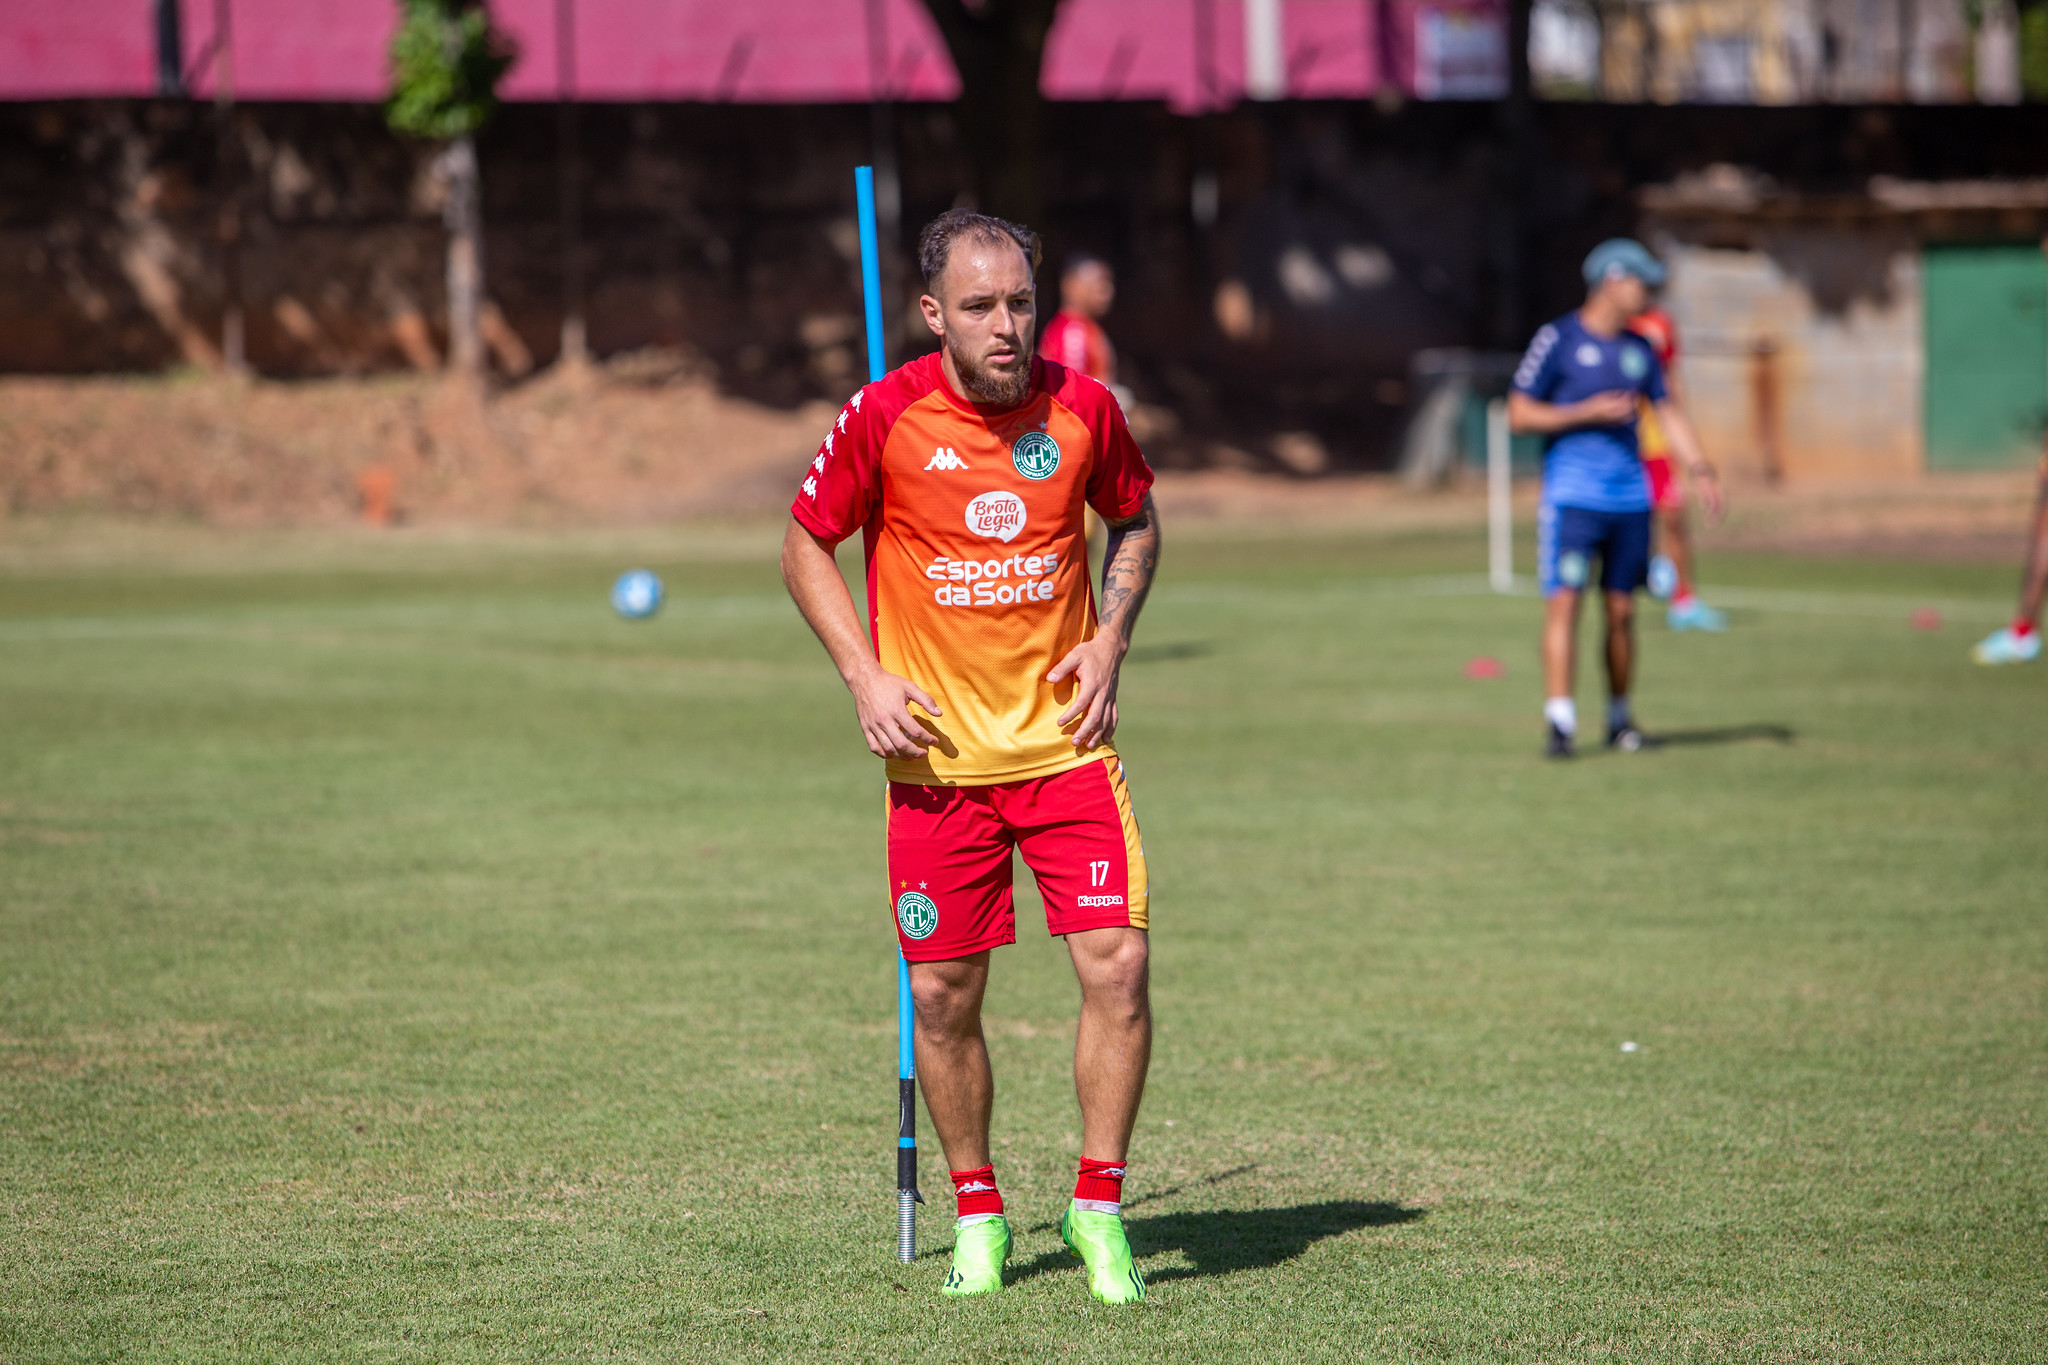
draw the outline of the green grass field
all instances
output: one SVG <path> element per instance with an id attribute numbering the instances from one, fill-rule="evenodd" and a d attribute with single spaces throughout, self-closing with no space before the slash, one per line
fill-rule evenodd
<path id="1" fill-rule="evenodd" d="M 2048 1353 L 2048 842 L 2048 669 L 1973 670 L 1966 645 L 2005 614 L 2010 570 L 1724 558 L 1711 565 L 1737 619 L 1722 639 L 1646 631 L 1639 711 L 1660 752 L 1541 762 L 1533 600 L 1477 592 L 1477 538 L 1173 536 L 1165 568 L 1125 676 L 1123 742 L 1153 870 L 1158 1051 L 1127 1193 L 1151 1301 L 1124 1312 L 1095 1307 L 1052 1233 L 1079 1142 L 1068 1082 L 1074 987 L 1029 895 L 989 996 L 1000 1172 L 1021 1237 L 1007 1294 L 963 1305 L 938 1299 L 952 1212 L 928 1137 L 924 1259 L 893 1263 L 894 947 L 882 873 L 880 771 L 860 746 L 846 698 L 774 579 L 772 527 L 596 537 L 353 540 L 169 537 L 129 554 L 12 553 L 0 574 L 0 1348 L 5 1360 L 1491 1360 L 2026 1361 Z M 639 559 L 665 573 L 671 605 L 643 627 L 609 617 L 609 577 Z M 1505 682 L 1462 677 L 1476 654 L 1505 659 Z M 1907 628 L 1921 602 L 1944 605 L 1944 630 Z"/>

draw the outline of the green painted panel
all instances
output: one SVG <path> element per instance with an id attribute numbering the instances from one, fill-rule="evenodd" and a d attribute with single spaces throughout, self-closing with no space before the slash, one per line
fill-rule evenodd
<path id="1" fill-rule="evenodd" d="M 2038 457 L 2048 419 L 2048 258 L 2039 244 L 1928 247 L 1924 253 L 1925 405 L 1927 464 L 1932 469 L 1975 469 L 2025 465 Z"/>

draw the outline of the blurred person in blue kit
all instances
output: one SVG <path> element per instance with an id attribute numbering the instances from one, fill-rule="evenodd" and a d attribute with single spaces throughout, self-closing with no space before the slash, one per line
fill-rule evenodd
<path id="1" fill-rule="evenodd" d="M 1651 556 L 1653 500 L 1638 441 L 1638 410 L 1646 402 L 1713 518 L 1722 514 L 1722 495 L 1688 417 L 1668 389 L 1655 349 L 1628 325 L 1644 311 L 1668 272 L 1652 253 L 1631 238 L 1604 241 L 1587 256 L 1581 270 L 1589 291 L 1582 307 L 1539 328 L 1515 373 L 1507 408 L 1511 430 L 1546 436 L 1538 531 L 1539 580 L 1545 606 L 1542 646 L 1548 757 L 1563 759 L 1573 756 L 1578 725 L 1574 697 L 1575 637 L 1580 598 L 1597 579 L 1605 610 L 1605 660 L 1609 691 L 1606 737 L 1609 748 L 1632 752 L 1644 746 L 1629 703 L 1635 651 L 1634 594 L 1646 585 Z"/>

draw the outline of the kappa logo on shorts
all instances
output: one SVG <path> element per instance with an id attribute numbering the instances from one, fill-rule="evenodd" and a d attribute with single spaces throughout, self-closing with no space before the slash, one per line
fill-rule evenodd
<path id="1" fill-rule="evenodd" d="M 1557 581 L 1565 587 L 1579 588 L 1584 586 L 1588 579 L 1589 565 L 1586 555 L 1577 551 L 1567 551 L 1558 557 L 1556 568 Z"/>
<path id="2" fill-rule="evenodd" d="M 1056 440 L 1044 431 L 1028 430 L 1019 436 L 1011 446 L 1013 465 L 1020 474 L 1033 481 L 1041 481 L 1052 475 L 1060 465 L 1061 452 Z"/>
<path id="3" fill-rule="evenodd" d="M 895 909 L 899 926 L 906 937 L 915 940 L 923 940 L 935 932 L 938 922 L 938 908 L 931 898 L 919 892 L 906 891 L 897 898 Z"/>
<path id="4" fill-rule="evenodd" d="M 1110 907 L 1125 905 L 1124 897 L 1120 895 L 1082 895 L 1076 897 L 1076 903 L 1078 907 Z"/>

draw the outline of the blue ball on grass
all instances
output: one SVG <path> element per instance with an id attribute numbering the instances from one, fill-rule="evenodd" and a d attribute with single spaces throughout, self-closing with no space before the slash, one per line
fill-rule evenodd
<path id="1" fill-rule="evenodd" d="M 644 569 L 634 569 L 623 574 L 616 580 L 611 593 L 611 603 L 615 611 L 622 617 L 629 620 L 644 620 L 653 616 L 660 608 L 664 599 L 664 588 L 657 574 Z"/>

